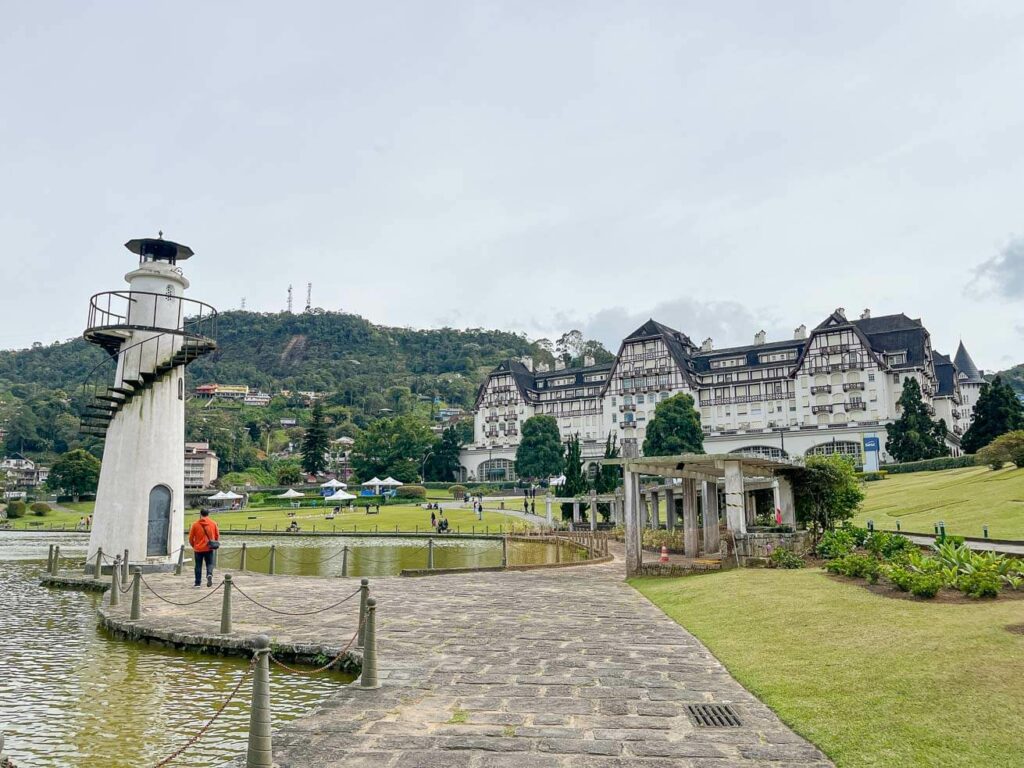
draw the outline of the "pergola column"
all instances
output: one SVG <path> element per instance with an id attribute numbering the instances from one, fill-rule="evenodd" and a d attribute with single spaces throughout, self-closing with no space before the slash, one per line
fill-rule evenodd
<path id="1" fill-rule="evenodd" d="M 639 574 L 642 561 L 641 539 L 642 535 L 641 508 L 640 500 L 641 496 L 639 486 L 640 478 L 638 473 L 629 471 L 624 466 L 624 484 L 623 507 L 625 534 L 626 569 L 627 577 Z"/>
<path id="2" fill-rule="evenodd" d="M 753 491 L 744 491 L 745 507 L 745 520 L 748 527 L 752 526 L 756 520 L 756 499 Z"/>
<path id="3" fill-rule="evenodd" d="M 695 558 L 699 555 L 698 540 L 696 494 L 696 480 L 685 478 L 682 484 L 683 509 L 684 553 L 688 558 Z"/>
<path id="4" fill-rule="evenodd" d="M 572 519 L 574 526 L 580 522 L 580 503 L 578 498 L 574 498 L 572 508 Z"/>
<path id="5" fill-rule="evenodd" d="M 552 498 L 550 494 L 545 495 L 545 506 L 547 523 L 550 527 L 553 525 Z"/>
<path id="6" fill-rule="evenodd" d="M 745 498 L 743 483 L 742 463 L 738 461 L 724 461 L 726 516 L 728 528 L 735 534 L 746 534 L 746 521 Z"/>
<path id="7" fill-rule="evenodd" d="M 660 528 L 660 516 L 658 503 L 658 494 L 652 494 L 652 498 L 655 503 L 651 526 L 654 529 Z M 664 492 L 666 511 L 666 522 L 673 508 L 673 491 L 667 487 Z"/>
<path id="8" fill-rule="evenodd" d="M 676 505 L 674 502 L 674 496 L 670 495 L 672 492 L 668 490 L 666 497 L 666 528 L 670 531 L 674 531 L 677 525 L 677 510 Z"/>
<path id="9" fill-rule="evenodd" d="M 720 548 L 719 523 L 719 509 L 717 483 L 712 481 L 705 481 L 702 485 L 703 527 L 704 549 L 705 556 L 718 552 Z"/>
<path id="10" fill-rule="evenodd" d="M 589 512 L 590 530 L 595 532 L 597 523 L 597 498 L 596 491 L 592 490 L 590 492 L 590 507 Z"/>
<path id="11" fill-rule="evenodd" d="M 792 485 L 789 479 L 783 476 L 776 477 L 776 503 L 782 512 L 782 524 L 792 526 L 795 530 L 796 522 L 795 504 Z"/>

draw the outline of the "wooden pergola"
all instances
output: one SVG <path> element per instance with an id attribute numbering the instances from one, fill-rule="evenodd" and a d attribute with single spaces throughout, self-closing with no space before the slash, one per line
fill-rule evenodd
<path id="1" fill-rule="evenodd" d="M 754 518 L 753 491 L 771 488 L 777 510 L 781 510 L 783 524 L 795 526 L 795 510 L 791 484 L 779 470 L 793 466 L 789 461 L 735 454 L 683 454 L 669 456 L 606 459 L 602 463 L 622 466 L 623 472 L 623 523 L 625 530 L 627 576 L 639 574 L 642 563 L 642 531 L 644 527 L 660 528 L 658 497 L 663 493 L 666 499 L 666 527 L 670 530 L 677 528 L 676 495 L 681 497 L 684 552 L 687 557 L 712 556 L 720 552 L 719 527 L 723 511 L 720 507 L 718 485 L 724 481 L 724 517 L 728 529 L 738 538 L 746 535 L 748 522 Z M 665 478 L 674 482 L 644 488 L 640 481 L 643 475 Z M 698 530 L 698 510 L 703 516 L 702 531 Z"/>

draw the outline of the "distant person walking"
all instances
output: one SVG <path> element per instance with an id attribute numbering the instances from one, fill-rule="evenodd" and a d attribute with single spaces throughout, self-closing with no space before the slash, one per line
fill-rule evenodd
<path id="1" fill-rule="evenodd" d="M 200 587 L 202 578 L 202 565 L 206 562 L 207 586 L 212 588 L 212 581 L 214 550 L 219 548 L 219 530 L 215 521 L 210 518 L 208 510 L 201 510 L 199 519 L 192 524 L 189 533 L 189 543 L 194 552 L 195 570 L 195 580 L 194 587 Z"/>

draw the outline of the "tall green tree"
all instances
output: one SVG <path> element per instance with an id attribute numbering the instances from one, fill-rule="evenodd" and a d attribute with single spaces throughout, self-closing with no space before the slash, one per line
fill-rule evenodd
<path id="1" fill-rule="evenodd" d="M 521 440 L 516 450 L 515 469 L 517 475 L 524 479 L 544 479 L 561 474 L 564 464 L 563 450 L 557 422 L 554 417 L 546 415 L 537 415 L 529 418 L 523 423 Z"/>
<path id="2" fill-rule="evenodd" d="M 579 435 L 575 433 L 565 445 L 564 469 L 565 481 L 559 491 L 559 495 L 575 497 L 581 496 L 589 491 L 589 483 L 583 465 Z M 563 519 L 572 519 L 573 503 L 563 502 L 561 506 Z M 580 503 L 581 516 L 585 518 L 589 505 Z"/>
<path id="3" fill-rule="evenodd" d="M 621 481 L 622 472 L 621 467 L 614 465 L 602 465 L 598 471 L 594 484 L 595 491 L 599 494 L 607 494 L 615 491 Z M 620 451 L 617 441 L 617 435 L 611 431 L 607 437 L 604 452 L 604 459 L 611 459 L 618 458 Z M 598 511 L 606 521 L 610 516 L 610 505 L 606 503 L 598 503 Z"/>
<path id="4" fill-rule="evenodd" d="M 98 482 L 100 470 L 100 461 L 83 449 L 76 449 L 63 454 L 53 465 L 47 480 L 47 485 L 51 490 L 73 496 L 73 501 L 78 502 L 80 495 L 95 493 Z"/>
<path id="5" fill-rule="evenodd" d="M 672 455 L 688 453 L 703 453 L 703 434 L 700 423 L 700 417 L 694 406 L 694 401 L 692 395 L 680 393 L 659 402 L 656 407 L 654 417 L 648 425 L 642 451 L 647 456 Z"/>
<path id="6" fill-rule="evenodd" d="M 945 442 L 946 428 L 944 421 L 933 421 L 922 399 L 920 387 L 916 379 L 908 378 L 903 381 L 902 392 L 898 402 L 901 412 L 900 419 L 886 426 L 887 434 L 886 451 L 899 462 L 915 461 L 949 455 L 950 451 Z"/>
<path id="7" fill-rule="evenodd" d="M 798 520 L 807 524 L 816 538 L 823 531 L 832 529 L 836 524 L 851 519 L 865 496 L 851 457 L 835 454 L 828 456 L 808 456 L 803 467 L 793 467 L 785 470 L 793 485 L 795 507 Z"/>
<path id="8" fill-rule="evenodd" d="M 1001 435 L 1014 430 L 1024 429 L 1024 409 L 1012 388 L 1002 380 L 1001 376 L 996 376 L 993 381 L 982 385 L 977 403 L 974 408 L 972 423 L 962 438 L 962 447 L 966 453 L 975 453 Z"/>
<path id="9" fill-rule="evenodd" d="M 419 476 L 424 458 L 433 445 L 435 438 L 424 420 L 412 414 L 381 419 L 371 422 L 367 429 L 356 437 L 351 456 L 353 468 L 360 479 L 367 480 L 374 476 L 383 477 L 390 475 L 405 483 L 414 483 Z"/>
<path id="10" fill-rule="evenodd" d="M 304 471 L 310 474 L 322 473 L 327 468 L 327 455 L 330 445 L 327 427 L 324 421 L 322 404 L 318 401 L 313 408 L 310 422 L 303 437 L 301 450 L 302 456 L 301 464 Z"/>
<path id="11" fill-rule="evenodd" d="M 433 446 L 424 466 L 424 480 L 433 481 L 456 481 L 460 469 L 459 454 L 464 443 L 461 431 L 455 424 L 443 429 L 440 439 Z"/>

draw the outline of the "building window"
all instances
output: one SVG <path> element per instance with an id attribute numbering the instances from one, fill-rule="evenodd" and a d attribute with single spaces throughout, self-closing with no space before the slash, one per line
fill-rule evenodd
<path id="1" fill-rule="evenodd" d="M 873 373 L 868 373 L 868 377 L 867 377 L 869 382 L 874 382 L 875 380 L 875 374 Z"/>
<path id="2" fill-rule="evenodd" d="M 643 395 L 641 394 L 636 396 L 636 402 L 639 406 L 639 404 L 644 404 L 645 400 Z"/>

